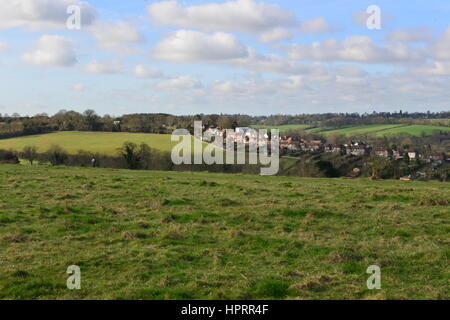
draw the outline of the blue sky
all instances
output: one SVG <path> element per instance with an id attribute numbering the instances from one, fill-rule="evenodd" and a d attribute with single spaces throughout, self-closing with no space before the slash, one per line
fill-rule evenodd
<path id="1" fill-rule="evenodd" d="M 449 111 L 450 99 L 450 3 L 442 1 L 388 1 L 324 0 L 288 1 L 230 0 L 226 1 L 60 0 L 1 0 L 0 23 L 0 113 L 31 115 L 44 112 L 52 114 L 62 109 L 84 110 L 90 108 L 101 114 L 116 115 L 139 112 L 161 112 L 177 114 L 212 113 L 242 113 L 263 115 L 280 113 L 353 112 L 392 111 L 401 109 L 411 111 Z M 67 30 L 67 9 L 71 4 L 81 7 L 81 30 Z M 371 30 L 367 26 L 367 8 L 375 4 L 381 11 L 381 29 Z"/>

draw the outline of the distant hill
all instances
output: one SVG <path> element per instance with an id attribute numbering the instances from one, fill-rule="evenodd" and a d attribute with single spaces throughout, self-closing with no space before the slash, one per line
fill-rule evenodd
<path id="1" fill-rule="evenodd" d="M 361 125 L 347 126 L 339 128 L 312 128 L 308 125 L 291 125 L 269 126 L 258 125 L 251 127 L 256 128 L 279 129 L 281 134 L 291 130 L 304 130 L 307 132 L 321 134 L 327 136 L 335 134 L 343 134 L 349 136 L 354 136 L 367 134 L 377 136 L 390 135 L 402 133 L 405 133 L 417 136 L 421 136 L 422 134 L 429 135 L 436 131 L 441 131 L 450 132 L 450 126 L 422 125 L 387 124 L 375 124 L 371 125 Z"/>

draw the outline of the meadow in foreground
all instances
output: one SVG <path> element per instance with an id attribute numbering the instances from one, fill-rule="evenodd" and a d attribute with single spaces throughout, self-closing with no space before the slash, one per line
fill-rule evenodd
<path id="1" fill-rule="evenodd" d="M 315 179 L 179 172 L 135 171 L 103 169 L 8 165 L 0 165 L 0 299 L 319 299 L 449 299 L 450 219 L 450 184 L 434 182 L 412 182 L 333 179 Z M 380 265 L 382 274 L 382 290 L 368 290 L 366 268 L 371 265 Z M 81 290 L 67 290 L 66 285 L 66 268 L 77 264 L 81 269 Z"/>

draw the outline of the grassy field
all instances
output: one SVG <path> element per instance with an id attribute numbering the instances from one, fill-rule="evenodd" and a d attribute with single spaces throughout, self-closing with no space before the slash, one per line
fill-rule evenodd
<path id="1" fill-rule="evenodd" d="M 122 133 L 100 132 L 88 132 L 66 131 L 39 135 L 35 135 L 6 139 L 0 139 L 0 149 L 11 149 L 20 151 L 26 146 L 30 145 L 38 147 L 38 152 L 43 152 L 49 149 L 51 145 L 56 144 L 61 146 L 70 153 L 76 153 L 81 150 L 108 155 L 117 155 L 117 148 L 120 148 L 124 142 L 129 141 L 137 144 L 146 143 L 151 147 L 163 151 L 171 151 L 173 146 L 178 142 L 171 143 L 171 135 L 138 133 Z"/>
<path id="2" fill-rule="evenodd" d="M 417 136 L 421 136 L 423 134 L 427 135 L 431 135 L 434 131 L 443 131 L 450 132 L 450 127 L 426 125 L 409 125 L 411 126 L 393 128 L 382 131 L 377 132 L 377 135 L 380 136 L 401 133 L 406 133 Z"/>
<path id="3" fill-rule="evenodd" d="M 319 132 L 324 134 L 326 135 L 339 134 L 352 135 L 363 134 L 367 133 L 369 134 L 381 132 L 385 130 L 394 128 L 401 127 L 403 128 L 404 126 L 396 124 L 385 124 L 381 125 L 367 125 L 351 126 L 343 128 L 326 130 L 328 129 L 321 130 L 317 130 L 314 132 Z"/>
<path id="4" fill-rule="evenodd" d="M 324 128 L 326 129 L 318 128 L 312 128 L 308 129 L 311 125 L 291 125 L 269 126 L 256 125 L 251 127 L 258 129 L 262 128 L 271 129 L 279 129 L 281 133 L 291 129 L 302 129 L 312 133 L 319 133 L 327 136 L 335 134 L 342 134 L 350 136 L 362 135 L 366 134 L 379 136 L 396 134 L 401 133 L 407 133 L 412 135 L 421 136 L 423 132 L 427 135 L 431 134 L 435 131 L 450 131 L 450 126 L 424 125 L 415 125 L 393 124 L 377 124 L 373 125 L 364 125 L 350 126 L 342 128 Z"/>
<path id="5" fill-rule="evenodd" d="M 381 125 L 375 124 L 377 125 L 367 125 L 351 126 L 343 128 L 335 129 L 320 129 L 318 128 L 307 130 L 308 131 L 316 133 L 320 133 L 326 136 L 334 134 L 342 134 L 350 136 L 362 135 L 366 134 L 379 136 L 390 135 L 394 134 L 405 133 L 417 136 L 421 136 L 423 132 L 427 135 L 431 134 L 435 131 L 450 131 L 450 127 L 441 126 L 425 125 L 412 125 L 390 124 L 385 124 Z"/>
<path id="6" fill-rule="evenodd" d="M 202 299 L 449 299 L 450 220 L 449 213 L 450 184 L 434 182 L 411 182 L 334 179 L 309 179 L 181 172 L 158 172 L 103 169 L 8 165 L 0 166 L 0 299 L 181 299 L 185 298 Z M 381 290 L 367 290 L 365 268 L 378 264 L 381 268 Z M 77 264 L 81 269 L 81 290 L 70 291 L 66 287 L 66 268 Z"/>

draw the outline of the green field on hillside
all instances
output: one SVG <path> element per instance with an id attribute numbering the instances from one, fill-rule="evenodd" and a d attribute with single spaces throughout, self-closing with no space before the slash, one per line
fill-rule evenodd
<path id="1" fill-rule="evenodd" d="M 417 136 L 421 136 L 422 134 L 429 135 L 436 131 L 450 132 L 450 126 L 448 127 L 443 126 L 421 125 L 409 125 L 409 126 L 393 128 L 380 131 L 376 133 L 379 136 L 395 134 L 402 133 L 406 133 Z"/>
<path id="2" fill-rule="evenodd" d="M 271 129 L 279 129 L 281 133 L 285 132 L 292 129 L 302 129 L 308 132 L 321 134 L 325 136 L 329 136 L 335 134 L 342 134 L 350 136 L 366 135 L 364 134 L 380 136 L 396 134 L 401 133 L 405 133 L 421 137 L 422 133 L 429 135 L 436 131 L 450 131 L 450 126 L 424 125 L 387 124 L 375 124 L 373 125 L 361 125 L 349 126 L 341 128 L 310 128 L 310 125 L 290 125 L 270 126 L 256 125 L 251 127 L 258 129 L 262 128 Z"/>
<path id="3" fill-rule="evenodd" d="M 0 299 L 310 299 L 449 299 L 450 219 L 449 214 L 450 184 L 434 182 L 413 182 L 336 179 L 315 179 L 180 172 L 136 171 L 105 169 L 9 165 L 0 166 Z M 66 289 L 67 269 L 71 264 L 81 267 L 81 290 Z M 381 290 L 368 290 L 366 268 L 371 265 L 381 266 Z"/>
<path id="4" fill-rule="evenodd" d="M 368 125 L 350 126 L 343 128 L 336 129 L 332 129 L 328 130 L 328 129 L 317 130 L 316 132 L 321 133 L 326 135 L 339 134 L 352 135 L 378 132 L 393 128 L 399 127 L 403 127 L 402 125 L 396 124 L 384 124 L 380 125 Z"/>
<path id="5" fill-rule="evenodd" d="M 123 133 L 101 132 L 87 132 L 65 131 L 46 134 L 28 136 L 6 139 L 0 139 L 0 149 L 11 149 L 21 151 L 24 147 L 29 145 L 38 147 L 38 152 L 44 152 L 50 148 L 54 144 L 59 145 L 64 148 L 67 152 L 74 154 L 81 150 L 108 155 L 117 155 L 117 149 L 121 147 L 125 141 L 133 142 L 137 144 L 146 143 L 151 147 L 163 151 L 171 152 L 172 148 L 178 142 L 171 142 L 171 135 L 138 133 Z"/>
<path id="6" fill-rule="evenodd" d="M 441 126 L 425 125 L 413 125 L 391 124 L 377 124 L 373 125 L 366 125 L 350 126 L 342 128 L 334 129 L 325 129 L 315 128 L 307 131 L 318 133 L 328 136 L 335 134 L 343 134 L 349 136 L 353 136 L 364 135 L 364 134 L 380 136 L 396 134 L 405 133 L 417 136 L 421 136 L 423 132 L 426 136 L 431 134 L 435 131 L 446 131 L 450 132 L 450 127 Z"/>

